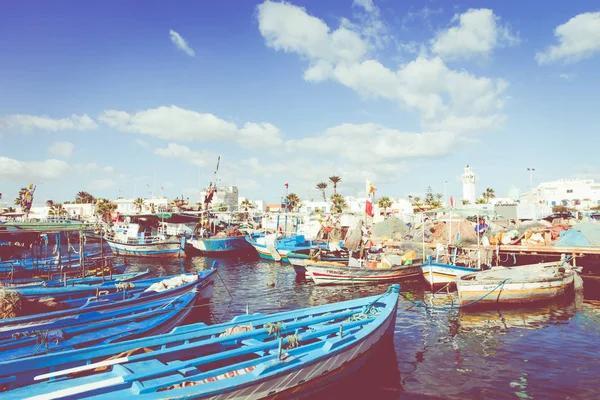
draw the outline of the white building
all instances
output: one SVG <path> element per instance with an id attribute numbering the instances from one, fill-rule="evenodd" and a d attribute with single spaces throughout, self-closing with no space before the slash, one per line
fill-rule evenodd
<path id="1" fill-rule="evenodd" d="M 222 186 L 217 188 L 217 190 L 214 194 L 211 203 L 212 207 L 220 203 L 224 203 L 227 204 L 229 210 L 237 210 L 239 202 L 238 190 L 236 186 Z M 206 196 L 206 189 L 203 189 L 200 193 L 200 198 L 199 202 L 203 204 Z"/>
<path id="2" fill-rule="evenodd" d="M 117 206 L 116 213 L 122 214 L 149 213 L 153 211 L 156 213 L 161 212 L 168 212 L 170 208 L 168 198 L 164 196 L 155 196 L 149 199 L 144 199 L 144 205 L 141 211 L 135 206 L 135 200 L 137 200 L 133 198 L 127 199 L 123 198 L 119 198 L 113 201 Z"/>
<path id="3" fill-rule="evenodd" d="M 562 179 L 553 181 L 541 183 L 535 188 L 531 192 L 521 193 L 520 198 L 521 203 L 532 203 L 541 206 L 546 206 L 551 207 L 560 205 L 584 210 L 594 206 L 600 205 L 600 183 L 596 183 L 591 179 Z"/>
<path id="4" fill-rule="evenodd" d="M 463 192 L 463 201 L 467 201 L 471 204 L 474 204 L 476 200 L 476 190 L 475 186 L 476 180 L 476 176 L 471 167 L 468 165 L 464 168 L 464 173 L 462 174 Z"/>

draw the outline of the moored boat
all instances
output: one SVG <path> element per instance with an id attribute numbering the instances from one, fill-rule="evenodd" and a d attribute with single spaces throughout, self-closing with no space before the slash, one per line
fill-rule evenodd
<path id="1" fill-rule="evenodd" d="M 199 291 L 207 289 L 208 297 L 212 293 L 213 277 L 216 269 L 207 270 L 181 275 L 170 281 L 166 278 L 161 278 L 152 285 L 143 290 L 130 290 L 105 294 L 99 293 L 93 297 L 86 298 L 82 297 L 74 300 L 62 302 L 70 308 L 36 314 L 19 316 L 0 320 L 0 331 L 13 329 L 17 326 L 33 326 L 44 322 L 96 312 L 103 312 L 129 309 L 138 305 L 161 300 L 166 300 L 188 292 L 193 289 Z"/>
<path id="2" fill-rule="evenodd" d="M 54 354 L 0 363 L 0 381 L 6 391 L 1 395 L 6 398 L 77 398 L 97 396 L 108 398 L 205 398 L 263 398 L 277 395 L 286 397 L 319 390 L 366 362 L 373 349 L 394 331 L 400 285 L 392 285 L 385 294 L 266 316 L 261 314 L 247 315 L 234 318 L 231 322 L 210 326 L 201 323 L 177 328 L 168 334 Z"/>
<path id="3" fill-rule="evenodd" d="M 199 294 L 193 289 L 187 293 L 173 297 L 140 304 L 126 309 L 103 312 L 92 312 L 26 327 L 17 326 L 13 329 L 0 331 L 0 352 L 4 360 L 13 359 L 87 347 L 104 343 L 110 343 L 132 339 L 143 336 L 164 333 L 169 331 L 181 323 L 190 312 L 195 302 L 196 297 L 206 297 L 206 294 Z"/>
<path id="4" fill-rule="evenodd" d="M 376 261 L 360 260 L 352 259 L 347 263 L 305 260 L 304 265 L 308 275 L 317 285 L 336 284 L 382 283 L 393 282 L 403 279 L 411 278 L 420 276 L 421 272 L 421 264 L 402 265 L 398 256 L 382 256 L 380 261 Z"/>
<path id="5" fill-rule="evenodd" d="M 259 256 L 264 259 L 278 261 L 288 261 L 287 252 L 313 248 L 319 245 L 314 241 L 306 240 L 304 235 L 294 235 L 290 237 L 279 237 L 275 234 L 251 233 L 244 238 L 257 252 Z"/>
<path id="6" fill-rule="evenodd" d="M 574 291 L 574 283 L 576 272 L 569 264 L 560 261 L 556 262 L 514 267 L 495 267 L 489 270 L 477 272 L 459 277 L 456 281 L 459 299 L 461 306 L 478 306 L 524 304 L 554 300 L 559 297 Z"/>
<path id="7" fill-rule="evenodd" d="M 245 235 L 236 235 L 238 236 L 224 237 L 201 237 L 186 239 L 184 247 L 185 253 L 191 255 L 202 255 L 214 257 L 225 256 L 239 253 L 243 254 L 251 252 L 253 248 L 245 238 Z"/>
<path id="8" fill-rule="evenodd" d="M 124 237 L 116 235 L 112 236 L 108 235 L 104 238 L 114 254 L 124 256 L 150 257 L 171 258 L 179 258 L 183 253 L 181 246 L 180 241 L 166 238 L 165 236 L 155 236 L 138 238 Z"/>
<path id="9" fill-rule="evenodd" d="M 425 280 L 433 288 L 453 283 L 456 278 L 465 275 L 482 270 L 479 268 L 475 268 L 435 262 L 430 259 L 421 265 L 422 274 Z"/>

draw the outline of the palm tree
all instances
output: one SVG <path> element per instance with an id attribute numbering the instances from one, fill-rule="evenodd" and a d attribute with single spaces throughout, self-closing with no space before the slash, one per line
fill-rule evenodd
<path id="1" fill-rule="evenodd" d="M 219 203 L 215 206 L 214 210 L 217 211 L 223 212 L 228 210 L 228 205 L 225 203 L 221 203 L 223 202 Z"/>
<path id="2" fill-rule="evenodd" d="M 142 210 L 144 206 L 144 199 L 142 198 L 136 198 L 133 204 L 136 209 L 141 213 Z"/>
<path id="3" fill-rule="evenodd" d="M 486 188 L 486 189 L 482 196 L 488 202 L 490 201 L 488 200 L 495 198 L 495 193 L 494 189 L 490 188 Z"/>
<path id="4" fill-rule="evenodd" d="M 347 208 L 347 204 L 346 201 L 342 195 L 335 193 L 331 196 L 331 200 L 333 204 L 333 209 L 338 213 L 344 212 L 342 211 Z"/>
<path id="5" fill-rule="evenodd" d="M 337 194 L 337 184 L 342 181 L 342 178 L 338 176 L 331 176 L 330 178 L 329 176 L 329 181 L 333 183 L 334 194 Z"/>
<path id="6" fill-rule="evenodd" d="M 111 213 L 117 209 L 117 205 L 105 199 L 101 198 L 99 198 L 96 203 L 98 208 L 97 210 L 97 214 L 101 216 L 102 220 L 106 220 L 108 222 L 110 221 L 110 217 Z"/>
<path id="7" fill-rule="evenodd" d="M 254 204 L 249 200 L 248 199 L 245 199 L 241 202 L 240 207 L 245 211 L 249 211 L 247 210 L 251 209 L 255 208 Z"/>
<path id="8" fill-rule="evenodd" d="M 477 199 L 476 198 L 475 204 L 484 204 L 488 203 L 488 201 L 485 197 L 481 197 Z"/>
<path id="9" fill-rule="evenodd" d="M 79 191 L 81 192 L 78 192 L 75 199 L 75 203 L 78 204 L 92 204 L 95 202 L 95 198 L 90 193 L 83 191 Z"/>
<path id="10" fill-rule="evenodd" d="M 48 215 L 57 218 L 63 218 L 68 216 L 68 211 L 64 208 L 62 204 L 58 203 L 52 205 L 48 212 Z"/>
<path id="11" fill-rule="evenodd" d="M 321 182 L 316 185 L 316 188 L 322 192 L 323 200 L 326 201 L 325 189 L 328 187 L 327 183 L 323 182 Z"/>
<path id="12" fill-rule="evenodd" d="M 470 201 L 468 200 L 462 200 L 462 204 L 465 205 L 469 205 L 470 203 Z"/>
<path id="13" fill-rule="evenodd" d="M 414 198 L 413 196 L 413 204 L 414 206 L 418 206 L 421 205 L 421 198 L 419 196 L 415 196 Z"/>
<path id="14" fill-rule="evenodd" d="M 286 198 L 287 205 L 288 211 L 293 211 L 298 207 L 300 206 L 301 200 L 295 193 L 290 193 Z"/>
<path id="15" fill-rule="evenodd" d="M 47 200 L 46 202 L 46 206 L 51 207 L 54 205 L 54 201 L 52 200 Z"/>
<path id="16" fill-rule="evenodd" d="M 384 196 L 379 199 L 378 204 L 379 207 L 384 209 L 384 214 L 387 215 L 387 208 L 391 207 L 392 206 L 392 202 L 389 197 Z"/>

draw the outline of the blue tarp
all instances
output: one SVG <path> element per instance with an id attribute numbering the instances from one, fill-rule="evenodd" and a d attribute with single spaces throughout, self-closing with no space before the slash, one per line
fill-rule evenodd
<path id="1" fill-rule="evenodd" d="M 556 245 L 557 246 L 593 247 L 600 247 L 600 224 L 592 223 L 580 223 L 570 228 L 569 230 L 561 232 L 560 238 Z"/>
<path id="2" fill-rule="evenodd" d="M 582 232 L 572 229 L 561 232 L 559 241 L 554 246 L 567 247 L 591 247 L 592 245 Z"/>
<path id="3" fill-rule="evenodd" d="M 585 237 L 591 244 L 591 246 L 600 247 L 600 224 L 594 223 L 580 223 L 572 227 L 573 230 L 577 231 L 582 233 Z"/>

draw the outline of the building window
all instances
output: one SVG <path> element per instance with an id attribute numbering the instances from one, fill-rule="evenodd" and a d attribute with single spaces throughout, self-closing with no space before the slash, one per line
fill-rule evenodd
<path id="1" fill-rule="evenodd" d="M 555 206 L 556 205 L 556 201 L 552 201 L 551 205 L 552 203 L 552 206 Z"/>
<path id="2" fill-rule="evenodd" d="M 569 193 L 573 193 L 573 190 L 571 189 L 567 189 L 566 192 Z"/>

